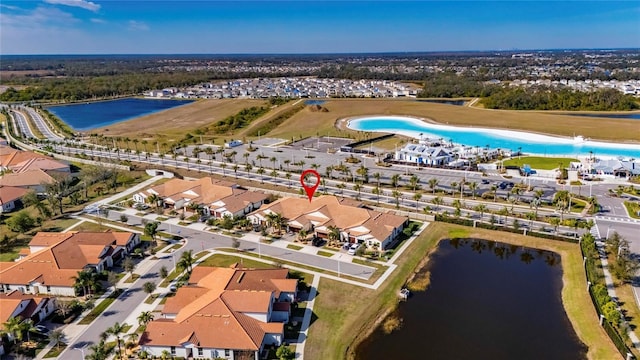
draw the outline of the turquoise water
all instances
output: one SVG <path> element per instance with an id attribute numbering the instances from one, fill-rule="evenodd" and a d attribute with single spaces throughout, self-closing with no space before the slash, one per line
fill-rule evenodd
<path id="1" fill-rule="evenodd" d="M 186 104 L 193 102 L 193 100 L 146 99 L 134 98 L 127 98 L 123 99 L 77 104 L 54 106 L 48 107 L 47 109 L 76 130 L 82 131 L 106 126 L 163 110 Z"/>
<path id="2" fill-rule="evenodd" d="M 621 144 L 590 141 L 577 141 L 573 139 L 540 135 L 531 133 L 481 128 L 467 128 L 430 124 L 414 118 L 395 116 L 376 116 L 350 120 L 348 127 L 355 130 L 364 131 L 398 133 L 416 138 L 420 137 L 420 132 L 425 137 L 438 138 L 464 145 L 507 149 L 516 151 L 521 148 L 522 153 L 543 155 L 588 156 L 592 152 L 596 156 L 640 158 L 640 145 Z"/>

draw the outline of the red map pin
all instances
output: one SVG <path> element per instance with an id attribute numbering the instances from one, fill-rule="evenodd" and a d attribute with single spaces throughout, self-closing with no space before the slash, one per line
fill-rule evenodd
<path id="1" fill-rule="evenodd" d="M 320 177 L 319 173 L 315 170 L 311 169 L 309 169 L 302 172 L 300 179 L 301 184 L 305 191 L 308 197 L 310 202 L 311 202 L 314 194 L 320 183 Z M 305 183 L 305 179 L 308 174 L 314 174 L 317 180 L 315 184 L 316 185 L 309 185 Z"/>

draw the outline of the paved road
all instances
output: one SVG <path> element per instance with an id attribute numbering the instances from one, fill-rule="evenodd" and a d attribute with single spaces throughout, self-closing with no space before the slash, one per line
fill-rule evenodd
<path id="1" fill-rule="evenodd" d="M 37 139 L 37 138 L 30 125 L 25 114 L 20 111 L 10 110 L 10 114 L 14 120 L 14 123 L 18 128 L 25 138 L 32 138 Z"/>
<path id="2" fill-rule="evenodd" d="M 52 130 L 42 116 L 35 109 L 28 107 L 23 107 L 29 115 L 33 121 L 35 125 L 40 131 L 48 140 L 58 142 L 66 140 L 64 137 L 59 135 Z"/>

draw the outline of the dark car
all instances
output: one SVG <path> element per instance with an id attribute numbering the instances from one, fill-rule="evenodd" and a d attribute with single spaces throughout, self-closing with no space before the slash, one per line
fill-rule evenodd
<path id="1" fill-rule="evenodd" d="M 322 246 L 324 243 L 324 239 L 317 237 L 315 237 L 312 241 L 312 245 L 318 247 Z"/>
<path id="2" fill-rule="evenodd" d="M 490 182 L 490 180 L 486 179 L 484 179 L 480 182 L 483 184 L 489 184 Z"/>

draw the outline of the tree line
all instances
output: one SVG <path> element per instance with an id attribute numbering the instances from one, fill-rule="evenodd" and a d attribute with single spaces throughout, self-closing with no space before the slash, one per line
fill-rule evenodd
<path id="1" fill-rule="evenodd" d="M 639 105 L 635 98 L 629 95 L 625 95 L 614 89 L 601 89 L 590 92 L 585 92 L 568 89 L 557 89 L 543 86 L 528 89 L 520 88 L 501 88 L 482 100 L 482 102 L 486 108 L 495 109 L 524 110 L 570 110 L 613 111 L 624 111 L 638 109 Z"/>

